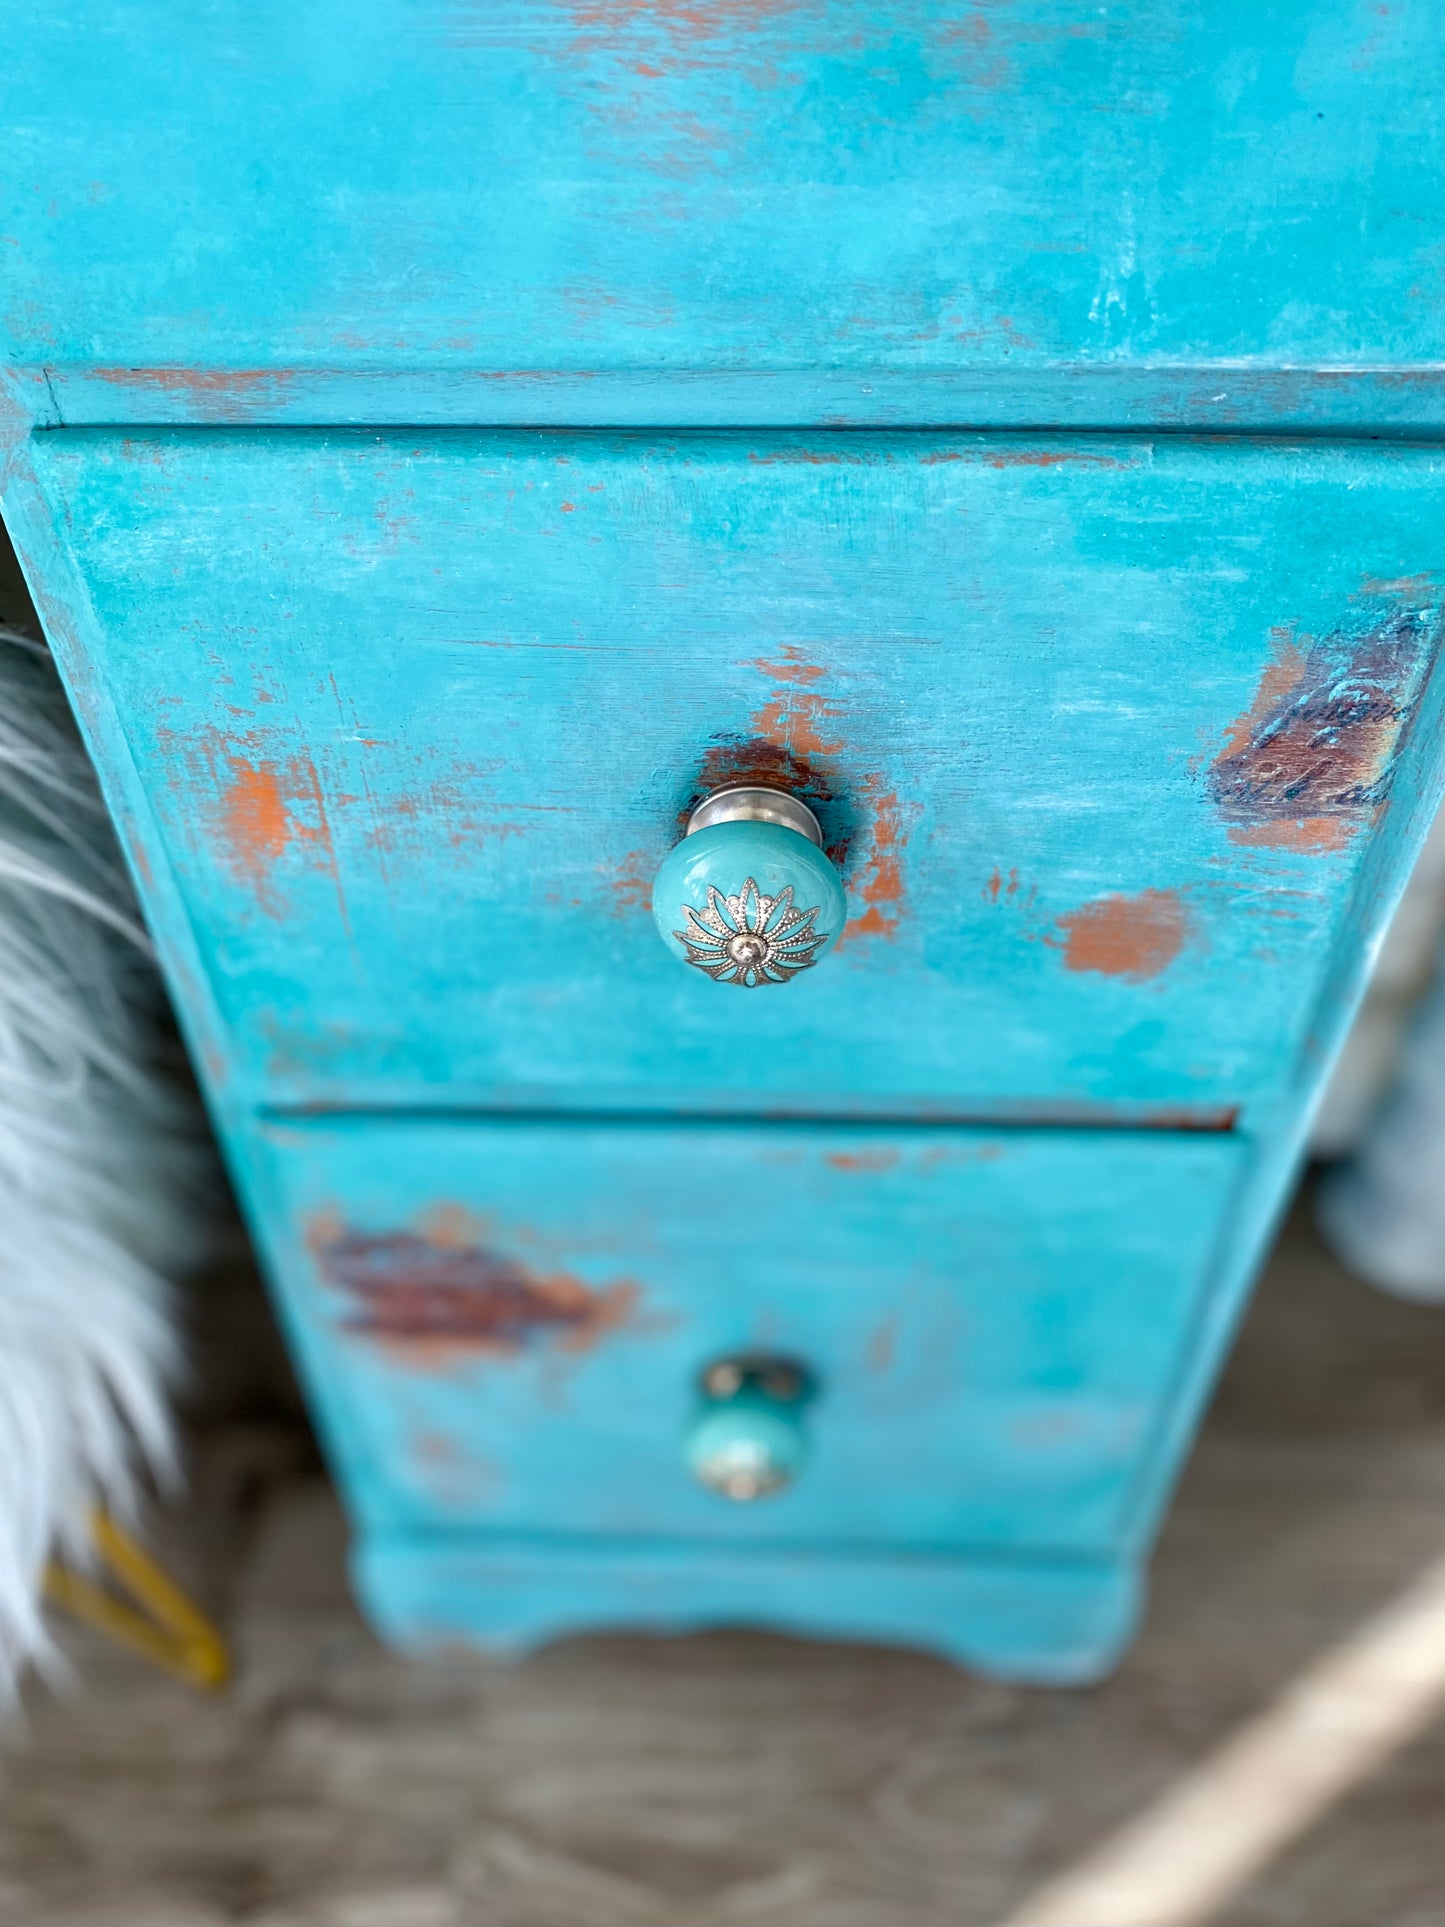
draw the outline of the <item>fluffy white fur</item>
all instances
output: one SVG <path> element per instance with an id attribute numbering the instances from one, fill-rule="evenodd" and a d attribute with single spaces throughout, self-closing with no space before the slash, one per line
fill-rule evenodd
<path id="1" fill-rule="evenodd" d="M 122 1513 L 131 1507 L 144 1469 L 165 1478 L 174 1463 L 165 1387 L 178 1362 L 164 1276 L 192 1255 L 195 1223 L 183 1109 L 151 1067 L 157 987 L 154 968 L 95 781 L 45 650 L 29 638 L 0 629 L 0 1703 L 8 1701 L 24 1664 L 49 1654 L 40 1604 L 44 1566 L 53 1548 L 84 1561 L 89 1511 L 100 1498 Z"/>

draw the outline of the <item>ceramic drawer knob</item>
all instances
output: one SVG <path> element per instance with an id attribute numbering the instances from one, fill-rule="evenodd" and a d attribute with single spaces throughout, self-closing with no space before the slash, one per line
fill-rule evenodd
<path id="1" fill-rule="evenodd" d="M 804 1410 L 812 1394 L 812 1377 L 794 1361 L 766 1356 L 742 1356 L 715 1361 L 701 1376 L 702 1405 L 687 1439 L 687 1460 L 699 1481 L 735 1502 L 750 1502 L 781 1490 L 796 1478 L 805 1459 Z"/>
<path id="2" fill-rule="evenodd" d="M 751 987 L 783 984 L 815 965 L 842 928 L 847 906 L 838 873 L 823 851 L 818 821 L 806 804 L 784 791 L 758 786 L 735 786 L 713 792 L 692 812 L 685 835 L 660 866 L 653 888 L 653 913 L 663 940 L 679 959 L 718 982 Z"/>

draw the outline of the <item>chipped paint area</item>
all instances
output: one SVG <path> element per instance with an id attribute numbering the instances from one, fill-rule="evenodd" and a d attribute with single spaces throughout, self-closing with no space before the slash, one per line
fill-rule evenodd
<path id="1" fill-rule="evenodd" d="M 882 774 L 870 773 L 849 780 L 839 772 L 839 761 L 847 756 L 846 705 L 829 687 L 830 670 L 792 644 L 751 666 L 769 679 L 772 691 L 750 719 L 753 735 L 716 744 L 705 762 L 702 782 L 680 815 L 682 823 L 701 796 L 728 783 L 751 782 L 776 785 L 802 797 L 815 809 L 823 828 L 827 853 L 842 872 L 851 898 L 858 907 L 838 937 L 839 946 L 861 937 L 894 937 L 905 909 L 905 850 L 917 806 L 902 800 Z"/>
<path id="2" fill-rule="evenodd" d="M 752 726 L 759 736 L 793 757 L 837 755 L 843 748 L 840 730 L 843 711 L 837 700 L 827 695 L 822 687 L 828 673 L 824 666 L 808 661 L 800 648 L 784 647 L 777 661 L 760 661 L 752 665 L 772 680 L 775 691 L 753 717 Z"/>
<path id="3" fill-rule="evenodd" d="M 542 1343 L 563 1351 L 582 1352 L 633 1317 L 638 1297 L 637 1286 L 623 1280 L 597 1290 L 568 1272 L 539 1274 L 503 1253 L 475 1243 L 451 1242 L 444 1234 L 425 1236 L 409 1231 L 381 1234 L 333 1231 L 316 1242 L 317 1261 L 328 1284 L 346 1297 L 352 1309 L 340 1320 L 343 1329 L 403 1355 L 409 1363 L 442 1364 L 469 1353 L 511 1357 Z"/>
<path id="4" fill-rule="evenodd" d="M 823 1161 L 830 1168 L 846 1173 L 884 1172 L 892 1169 L 898 1164 L 901 1153 L 894 1147 L 868 1147 L 855 1151 L 836 1151 L 825 1153 Z"/>
<path id="5" fill-rule="evenodd" d="M 650 914 L 652 881 L 660 856 L 644 849 L 632 849 L 615 862 L 596 866 L 601 883 L 600 902 L 605 914 L 619 918 Z"/>
<path id="6" fill-rule="evenodd" d="M 770 784 L 803 798 L 816 812 L 824 832 L 827 854 L 841 868 L 846 867 L 858 823 L 836 760 L 846 748 L 843 736 L 844 707 L 825 687 L 829 673 L 826 666 L 810 660 L 802 649 L 792 645 L 781 648 L 776 660 L 760 660 L 749 665 L 770 681 L 771 691 L 749 719 L 749 733 L 716 741 L 706 755 L 697 788 L 689 795 L 677 818 L 683 828 L 693 808 L 712 790 L 738 783 Z"/>
<path id="7" fill-rule="evenodd" d="M 990 450 L 984 458 L 990 467 L 1001 470 L 1018 467 L 1050 468 L 1067 465 L 1077 467 L 1118 470 L 1139 465 L 1139 457 L 1125 461 L 1115 456 L 1071 447 L 1058 448 L 1014 447 L 1008 445 Z"/>
<path id="8" fill-rule="evenodd" d="M 220 814 L 233 873 L 255 879 L 265 874 L 283 856 L 294 832 L 287 799 L 298 790 L 297 771 L 251 762 L 240 756 L 227 757 L 230 771 L 220 797 Z"/>
<path id="9" fill-rule="evenodd" d="M 270 915 L 281 915 L 284 906 L 273 884 L 277 867 L 290 857 L 329 876 L 341 892 L 329 813 L 318 771 L 306 754 L 275 755 L 258 732 L 229 732 L 213 726 L 185 739 L 165 730 L 157 733 L 172 760 L 172 782 L 186 817 L 197 817 L 211 848 L 229 875 Z"/>
<path id="10" fill-rule="evenodd" d="M 1096 973 L 1140 984 L 1158 977 L 1174 962 L 1193 935 L 1191 915 L 1179 892 L 1149 889 L 1133 897 L 1116 894 L 1097 899 L 1057 921 L 1066 969 L 1080 973 Z"/>
<path id="11" fill-rule="evenodd" d="M 265 416 L 284 404 L 288 390 L 297 378 L 298 371 L 282 367 L 229 369 L 185 365 L 153 366 L 140 367 L 102 366 L 90 371 L 94 379 L 107 385 L 188 403 L 191 419 L 204 422 L 235 423 Z"/>
<path id="12" fill-rule="evenodd" d="M 895 790 L 885 788 L 882 778 L 871 776 L 862 779 L 862 804 L 867 833 L 858 878 L 853 887 L 853 898 L 863 906 L 848 921 L 839 937 L 840 945 L 861 937 L 895 938 L 904 916 L 906 897 L 904 857 L 916 806 L 901 802 Z"/>
<path id="13" fill-rule="evenodd" d="M 570 62 L 589 65 L 601 59 L 613 61 L 645 82 L 679 78 L 711 70 L 725 71 L 754 88 L 779 84 L 775 47 L 767 30 L 807 11 L 797 0 L 571 0 L 572 31 L 557 49 Z"/>
<path id="14" fill-rule="evenodd" d="M 1386 793 L 1396 741 L 1413 705 L 1425 666 L 1438 645 L 1441 618 L 1439 606 L 1398 610 L 1362 634 L 1337 631 L 1319 640 L 1276 631 L 1275 650 L 1249 710 L 1236 720 L 1207 777 L 1208 792 L 1235 842 L 1314 852 L 1337 850 L 1372 819 Z"/>

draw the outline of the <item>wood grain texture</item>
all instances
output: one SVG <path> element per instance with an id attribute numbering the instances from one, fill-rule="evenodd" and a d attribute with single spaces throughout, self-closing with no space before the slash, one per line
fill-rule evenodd
<path id="1" fill-rule="evenodd" d="M 150 862 L 176 874 L 225 1024 L 230 1077 L 249 1101 L 875 1112 L 1073 1117 L 1115 1109 L 1133 1121 L 1269 1120 L 1299 1076 L 1330 956 L 1391 785 L 1393 754 L 1437 649 L 1445 466 L 1433 449 L 967 437 L 112 434 L 63 431 L 38 437 L 36 458 L 93 612 L 85 673 L 112 690 L 161 831 Z M 699 794 L 721 781 L 762 776 L 812 799 L 850 891 L 850 922 L 836 954 L 795 985 L 752 995 L 695 979 L 658 944 L 648 911 L 649 880 Z"/>
<path id="2" fill-rule="evenodd" d="M 1441 123 L 1445 52 L 1431 0 L 1374 9 L 1343 0 L 1296 9 L 1136 0 L 1109 9 L 1039 0 L 961 8 L 926 0 L 878 9 L 847 0 L 629 5 L 617 0 L 420 0 L 420 4 L 223 5 L 181 15 L 155 0 L 115 10 L 43 0 L 15 24 L 4 77 L 6 337 L 12 359 L 116 387 L 119 407 L 236 420 L 276 407 L 289 379 L 319 368 L 491 373 L 796 370 L 1192 370 L 1172 419 L 1190 419 L 1239 377 L 1234 416 L 1269 407 L 1253 377 L 1305 367 L 1403 376 L 1438 370 Z"/>

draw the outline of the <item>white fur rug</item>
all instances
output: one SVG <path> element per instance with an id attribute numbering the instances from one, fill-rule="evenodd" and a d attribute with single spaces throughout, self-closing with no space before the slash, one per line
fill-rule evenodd
<path id="1" fill-rule="evenodd" d="M 143 1476 L 168 1477 L 174 1457 L 165 1388 L 179 1361 L 165 1279 L 196 1252 L 194 1119 L 152 1066 L 159 982 L 104 808 L 48 654 L 28 637 L 0 629 L 0 1704 L 9 1700 L 24 1665 L 49 1655 L 39 1600 L 46 1561 L 55 1548 L 83 1564 L 90 1510 L 100 1500 L 122 1515 L 133 1507 Z"/>

